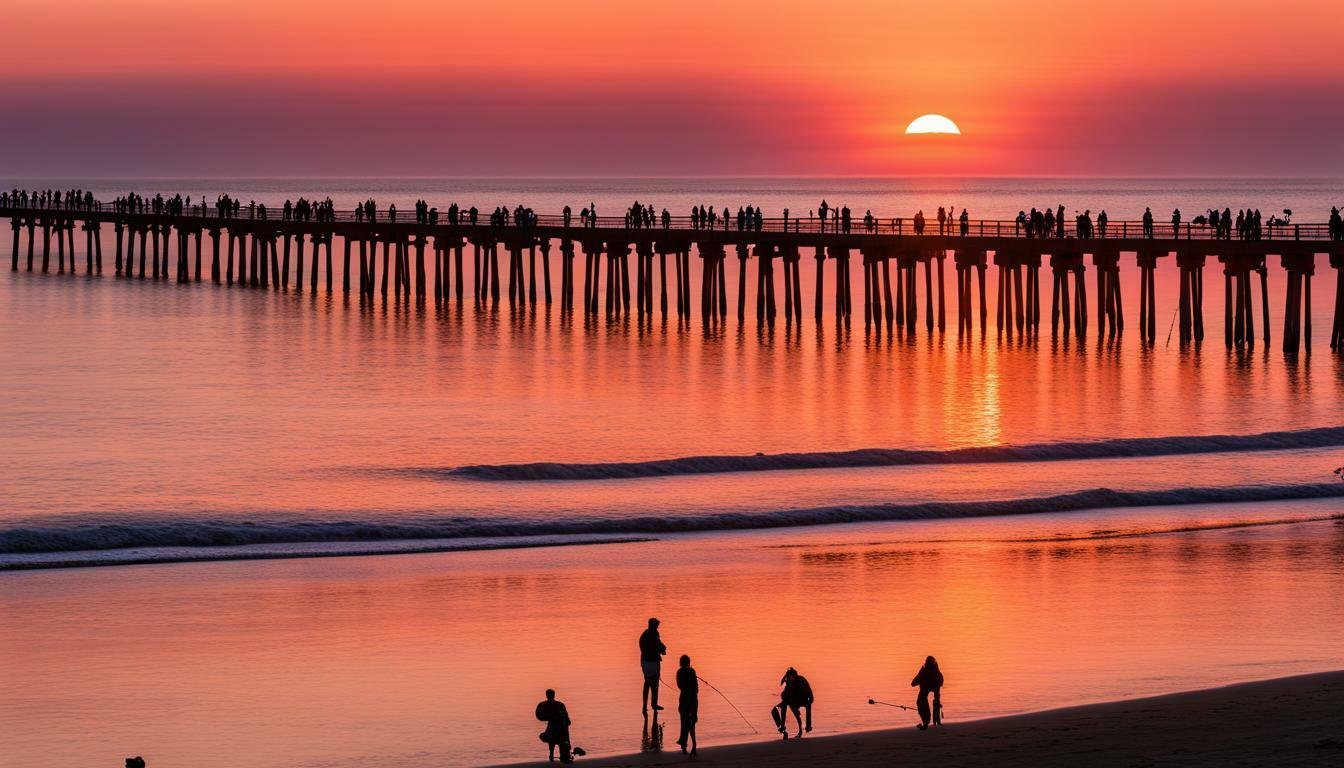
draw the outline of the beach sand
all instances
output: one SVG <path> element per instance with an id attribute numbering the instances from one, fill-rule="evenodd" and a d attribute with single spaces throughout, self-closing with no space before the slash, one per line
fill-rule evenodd
<path id="1" fill-rule="evenodd" d="M 706 747 L 694 759 L 681 754 L 673 743 L 677 727 L 675 712 L 667 712 L 666 744 L 672 751 L 608 757 L 590 755 L 575 762 L 584 766 L 655 766 L 694 763 L 732 768 L 738 766 L 841 766 L 847 768 L 899 764 L 903 766 L 1089 766 L 1344 766 L 1344 670 L 1138 699 L 1083 706 L 962 723 L 953 723 L 922 733 L 913 727 L 793 740 Z M 582 728 L 575 730 L 576 743 L 582 745 Z"/>

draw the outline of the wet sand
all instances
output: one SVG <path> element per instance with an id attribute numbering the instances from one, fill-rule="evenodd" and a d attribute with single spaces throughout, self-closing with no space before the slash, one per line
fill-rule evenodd
<path id="1" fill-rule="evenodd" d="M 951 722 L 942 728 L 919 733 L 914 727 L 784 741 L 705 747 L 695 759 L 682 755 L 673 742 L 677 726 L 674 713 L 668 720 L 665 739 L 672 752 L 604 757 L 591 755 L 576 762 L 585 766 L 655 766 L 693 763 L 734 768 L 738 766 L 839 766 L 851 768 L 898 764 L 905 766 L 1093 766 L 1344 766 L 1344 670 L 1138 699 L 1083 706 L 963 723 Z M 581 746 L 581 727 L 575 733 Z"/>

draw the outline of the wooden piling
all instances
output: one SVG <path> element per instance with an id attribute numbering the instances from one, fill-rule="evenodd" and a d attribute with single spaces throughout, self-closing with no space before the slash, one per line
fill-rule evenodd
<path id="1" fill-rule="evenodd" d="M 549 259 L 551 248 L 551 242 L 549 238 L 542 238 L 539 244 L 542 257 L 542 270 L 545 302 L 548 307 L 552 304 L 551 277 L 550 261 Z M 665 287 L 664 290 L 664 312 L 666 303 L 665 298 Z"/>
<path id="2" fill-rule="evenodd" d="M 819 245 L 815 247 L 815 260 L 816 264 L 815 275 L 815 310 L 814 314 L 816 323 L 819 324 L 823 321 L 823 299 L 824 269 L 826 257 L 824 246 Z"/>
<path id="3" fill-rule="evenodd" d="M 740 324 L 745 321 L 745 304 L 746 282 L 747 263 L 749 256 L 749 247 L 744 243 L 735 245 L 738 263 L 737 317 Z M 758 290 L 757 294 L 758 314 L 758 324 L 762 318 L 763 308 L 760 298 L 760 275 L 758 270 Z"/>

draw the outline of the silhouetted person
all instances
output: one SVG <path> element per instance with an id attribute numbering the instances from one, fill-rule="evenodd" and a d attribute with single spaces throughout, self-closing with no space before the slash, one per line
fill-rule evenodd
<path id="1" fill-rule="evenodd" d="M 694 669 L 690 665 L 690 656 L 682 655 L 679 661 L 679 668 L 676 674 L 676 683 L 680 692 L 678 706 L 681 730 L 677 742 L 683 752 L 695 755 L 697 744 L 695 726 L 698 719 L 698 679 Z"/>
<path id="2" fill-rule="evenodd" d="M 1152 239 L 1154 235 L 1154 218 L 1150 208 L 1146 207 L 1142 218 L 1144 238 Z"/>
<path id="3" fill-rule="evenodd" d="M 924 664 L 911 682 L 911 687 L 918 687 L 917 702 L 917 709 L 921 719 L 920 730 L 927 729 L 932 718 L 936 723 L 941 724 L 941 710 L 940 693 L 944 680 L 943 676 L 934 657 L 928 655 Z M 929 699 L 931 693 L 933 697 L 932 707 Z"/>
<path id="4" fill-rule="evenodd" d="M 642 633 L 639 639 L 640 659 L 644 682 L 642 694 L 643 700 L 643 710 L 646 715 L 651 704 L 655 712 L 663 709 L 658 703 L 658 696 L 661 667 L 661 657 L 666 654 L 666 646 L 662 643 L 658 629 L 660 623 L 657 618 L 649 618 L 647 629 Z"/>
<path id="5" fill-rule="evenodd" d="M 538 721 L 546 722 L 546 728 L 539 736 L 540 740 L 548 745 L 548 760 L 555 761 L 555 750 L 559 747 L 561 763 L 573 763 L 569 731 L 570 719 L 564 704 L 556 699 L 554 690 L 548 688 L 545 692 L 545 699 L 537 705 L 535 714 Z"/>
<path id="6" fill-rule="evenodd" d="M 778 730 L 787 740 L 788 736 L 787 719 L 789 711 L 793 713 L 798 729 L 796 738 L 801 738 L 803 731 L 812 732 L 812 718 L 813 692 L 807 679 L 799 674 L 791 666 L 781 679 L 781 701 L 772 714 Z M 800 711 L 806 708 L 806 726 Z"/>
<path id="7" fill-rule="evenodd" d="M 1178 207 L 1173 212 L 1171 219 L 1173 234 L 1173 238 L 1179 238 L 1179 229 L 1181 222 L 1181 213 Z"/>

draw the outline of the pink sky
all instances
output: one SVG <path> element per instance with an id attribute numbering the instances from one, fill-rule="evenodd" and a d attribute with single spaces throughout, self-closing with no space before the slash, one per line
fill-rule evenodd
<path id="1" fill-rule="evenodd" d="M 393 5 L 305 0 L 191 5 L 180 0 L 70 0 L 57 4 L 24 3 L 7 11 L 8 41 L 1 49 L 0 175 L 660 175 L 664 174 L 1235 175 L 1344 175 L 1344 70 L 1337 37 L 1344 28 L 1344 3 L 1305 0 L 1279 12 L 1261 4 L 1196 0 L 1179 3 L 1001 2 L 734 2 L 716 5 L 517 0 L 500 7 L 410 0 Z M 958 139 L 903 136 L 904 124 L 925 111 L 947 114 L 963 128 Z"/>

